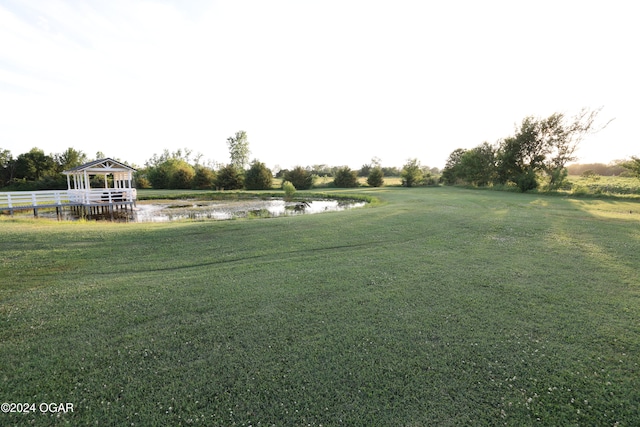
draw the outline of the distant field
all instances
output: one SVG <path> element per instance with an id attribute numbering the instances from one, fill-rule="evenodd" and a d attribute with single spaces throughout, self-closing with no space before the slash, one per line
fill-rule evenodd
<path id="1" fill-rule="evenodd" d="M 380 200 L 373 207 L 309 216 L 249 220 L 127 224 L 0 218 L 0 394 L 2 402 L 36 403 L 36 413 L 0 413 L 0 425 L 72 425 L 333 426 L 546 425 L 640 426 L 640 202 L 629 200 L 574 198 L 454 188 L 364 188 L 334 191 L 339 195 L 363 194 Z M 40 402 L 73 403 L 73 413 L 40 413 Z"/>
<path id="2" fill-rule="evenodd" d="M 575 194 L 608 195 L 640 195 L 640 179 L 636 178 L 628 177 L 600 176 L 593 177 L 571 176 L 568 178 L 572 185 L 571 192 Z"/>

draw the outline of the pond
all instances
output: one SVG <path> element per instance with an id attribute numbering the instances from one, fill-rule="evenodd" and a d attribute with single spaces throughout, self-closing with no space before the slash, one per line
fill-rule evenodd
<path id="1" fill-rule="evenodd" d="M 331 199 L 300 201 L 286 201 L 279 199 L 269 200 L 244 200 L 224 201 L 186 200 L 138 201 L 137 206 L 134 210 L 133 222 L 162 222 L 189 219 L 201 220 L 205 219 L 218 220 L 227 220 L 237 218 L 264 218 L 308 214 L 312 214 L 350 209 L 364 206 L 366 202 L 351 200 L 335 200 Z"/>

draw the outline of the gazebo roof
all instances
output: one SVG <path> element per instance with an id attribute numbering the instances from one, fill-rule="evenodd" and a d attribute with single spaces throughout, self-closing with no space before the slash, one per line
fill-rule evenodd
<path id="1" fill-rule="evenodd" d="M 137 171 L 133 168 L 110 158 L 105 158 L 86 163 L 71 169 L 62 172 L 67 175 L 72 175 L 86 172 L 92 174 L 107 174 L 117 172 L 133 172 Z"/>

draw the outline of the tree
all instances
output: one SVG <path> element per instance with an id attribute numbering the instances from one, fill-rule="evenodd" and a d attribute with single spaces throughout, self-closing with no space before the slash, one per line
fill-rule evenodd
<path id="1" fill-rule="evenodd" d="M 493 181 L 496 173 L 495 158 L 495 152 L 493 147 L 489 143 L 486 142 L 474 148 L 463 153 L 460 158 L 458 176 L 464 181 L 469 184 L 477 186 L 485 186 Z"/>
<path id="2" fill-rule="evenodd" d="M 346 188 L 350 188 L 357 187 L 358 183 L 357 171 L 352 171 L 349 167 L 346 166 L 339 168 L 336 172 L 334 180 L 334 185 L 337 187 Z"/>
<path id="3" fill-rule="evenodd" d="M 188 189 L 192 188 L 193 184 L 193 180 L 195 176 L 195 170 L 191 165 L 184 161 L 175 161 L 172 170 L 170 171 L 169 186 L 170 189 Z"/>
<path id="4" fill-rule="evenodd" d="M 235 136 L 227 138 L 227 144 L 229 148 L 230 160 L 230 164 L 240 170 L 244 170 L 246 167 L 249 161 L 250 150 L 246 132 L 242 130 L 235 133 Z"/>
<path id="5" fill-rule="evenodd" d="M 193 180 L 193 187 L 196 189 L 211 189 L 215 188 L 216 177 L 214 171 L 207 167 L 198 164 L 195 168 L 195 174 Z"/>
<path id="6" fill-rule="evenodd" d="M 182 150 L 180 149 L 172 153 L 165 149 L 161 155 L 154 154 L 153 157 L 146 162 L 146 176 L 141 175 L 141 177 L 147 178 L 153 188 L 158 189 L 175 188 L 183 189 L 192 188 L 194 185 L 193 180 L 195 177 L 195 169 L 188 161 L 191 151 L 187 149 Z"/>
<path id="7" fill-rule="evenodd" d="M 245 188 L 249 190 L 266 190 L 271 189 L 273 180 L 273 175 L 270 169 L 268 169 L 264 163 L 254 160 L 245 175 L 245 181 L 244 179 Z"/>
<path id="8" fill-rule="evenodd" d="M 496 156 L 496 181 L 502 184 L 510 182 L 516 184 L 520 191 L 525 192 L 537 188 L 536 172 L 541 166 L 541 162 L 545 157 L 535 153 L 537 148 L 526 139 L 530 137 L 530 133 L 523 133 L 513 137 L 504 138 L 501 143 Z"/>
<path id="9" fill-rule="evenodd" d="M 54 159 L 56 164 L 57 171 L 61 172 L 65 171 L 81 165 L 87 162 L 88 158 L 86 154 L 81 151 L 75 149 L 70 146 L 68 149 L 61 153 L 54 155 Z"/>
<path id="10" fill-rule="evenodd" d="M 386 176 L 393 177 L 397 177 L 401 175 L 401 170 L 397 167 L 393 166 L 391 167 L 381 167 L 385 177 Z"/>
<path id="11" fill-rule="evenodd" d="M 9 149 L 0 149 L 0 187 L 2 187 L 9 184 L 14 177 L 15 169 L 15 161 Z"/>
<path id="12" fill-rule="evenodd" d="M 366 177 L 369 176 L 370 173 L 373 168 L 374 167 L 370 164 L 364 164 L 360 169 L 358 172 L 358 176 L 362 177 Z"/>
<path id="13" fill-rule="evenodd" d="M 640 178 L 640 157 L 632 156 L 631 160 L 623 162 L 622 165 L 623 167 L 631 172 L 638 178 Z"/>
<path id="14" fill-rule="evenodd" d="M 288 181 L 283 181 L 282 184 L 282 188 L 285 194 L 285 200 L 289 201 L 293 200 L 296 190 L 295 186 L 290 182 Z"/>
<path id="15" fill-rule="evenodd" d="M 381 168 L 381 159 L 377 157 L 373 157 L 370 163 L 369 164 L 365 164 L 363 165 L 358 173 L 358 175 L 362 177 L 366 177 L 370 176 L 372 170 L 376 168 Z"/>
<path id="16" fill-rule="evenodd" d="M 230 164 L 224 166 L 220 168 L 216 175 L 216 187 L 223 190 L 238 190 L 243 188 L 244 184 L 244 178 L 240 170 L 235 166 Z"/>
<path id="17" fill-rule="evenodd" d="M 401 176 L 403 181 L 403 185 L 407 187 L 412 187 L 421 184 L 424 178 L 423 171 L 418 160 L 414 158 L 415 159 L 409 159 L 403 167 L 401 172 Z"/>
<path id="18" fill-rule="evenodd" d="M 138 171 L 134 172 L 134 176 L 135 187 L 139 189 L 148 189 L 152 188 L 152 185 L 148 178 L 146 174 L 146 170 L 136 170 Z"/>
<path id="19" fill-rule="evenodd" d="M 329 166 L 330 165 L 322 164 L 316 164 L 306 168 L 306 170 L 312 174 L 318 176 L 324 177 L 333 176 L 334 174 L 334 169 L 336 169 Z"/>
<path id="20" fill-rule="evenodd" d="M 194 168 L 185 161 L 180 159 L 170 158 L 148 171 L 148 178 L 154 188 L 157 189 L 165 188 L 172 189 L 184 189 L 191 188 L 193 179 L 195 175 Z"/>
<path id="21" fill-rule="evenodd" d="M 16 161 L 16 177 L 21 178 L 25 178 L 26 180 L 37 181 L 47 175 L 55 174 L 55 163 L 52 157 L 45 154 L 43 150 L 36 148 L 32 148 L 29 152 L 19 155 Z"/>
<path id="22" fill-rule="evenodd" d="M 369 175 L 367 178 L 367 185 L 374 187 L 381 187 L 384 183 L 384 174 L 382 169 L 379 165 L 374 167 L 370 170 Z"/>
<path id="23" fill-rule="evenodd" d="M 602 125 L 596 125 L 597 118 L 602 109 L 602 107 L 592 111 L 588 108 L 584 108 L 572 118 L 567 118 L 563 113 L 556 113 L 540 123 L 540 133 L 547 146 L 547 155 L 544 164 L 544 172 L 549 176 L 549 188 L 557 188 L 568 175 L 563 172 L 568 162 L 577 160 L 575 153 L 579 145 L 586 136 L 600 131 L 606 127 L 613 119 Z"/>
<path id="24" fill-rule="evenodd" d="M 169 173 L 169 166 L 162 164 L 155 167 L 148 168 L 146 176 L 151 185 L 155 189 L 165 189 L 169 187 L 170 174 Z"/>
<path id="25" fill-rule="evenodd" d="M 518 174 L 522 172 L 522 168 L 519 164 L 515 137 L 507 137 L 499 142 L 498 149 L 496 153 L 496 182 L 500 184 L 506 184 L 509 182 L 514 182 Z"/>
<path id="26" fill-rule="evenodd" d="M 300 166 L 296 166 L 294 169 L 285 172 L 283 178 L 287 181 L 291 182 L 297 190 L 304 190 L 312 188 L 314 181 L 314 175 L 309 171 Z"/>
<path id="27" fill-rule="evenodd" d="M 448 158 L 442 173 L 442 179 L 445 184 L 453 185 L 463 178 L 463 172 L 461 163 L 462 157 L 466 152 L 467 150 L 460 148 L 458 148 L 451 153 Z"/>
<path id="28" fill-rule="evenodd" d="M 540 119 L 530 116 L 525 118 L 513 137 L 506 138 L 501 142 L 497 155 L 497 165 L 498 181 L 503 183 L 514 182 L 522 192 L 537 187 L 536 175 L 540 173 L 547 175 L 549 188 L 558 188 L 566 176 L 564 170 L 568 162 L 576 160 L 575 153 L 579 144 L 586 135 L 597 132 L 607 126 L 610 122 L 598 127 L 594 123 L 602 108 L 592 111 L 584 108 L 575 116 L 569 119 L 562 113 L 555 113 L 545 119 Z"/>

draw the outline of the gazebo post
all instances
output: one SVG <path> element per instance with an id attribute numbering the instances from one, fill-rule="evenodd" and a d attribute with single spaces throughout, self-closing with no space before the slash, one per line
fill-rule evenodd
<path id="1" fill-rule="evenodd" d="M 83 174 L 84 178 L 84 203 L 89 205 L 90 201 L 90 182 L 88 172 L 85 170 Z"/>

